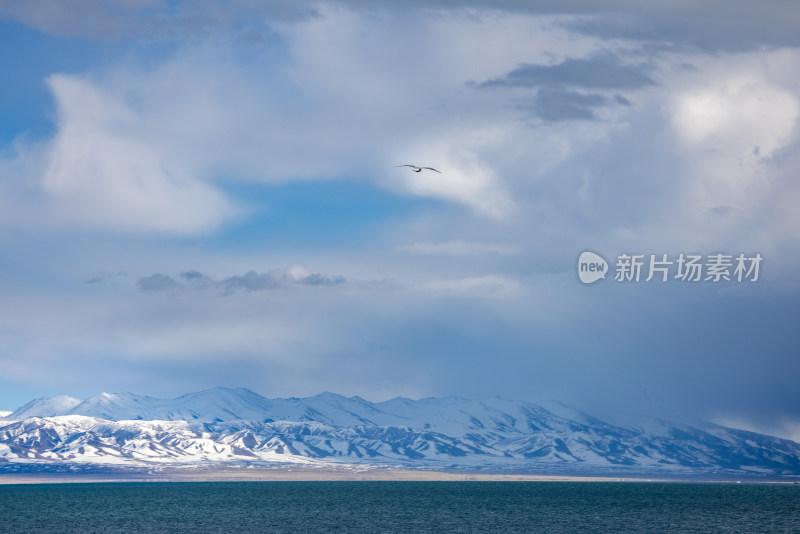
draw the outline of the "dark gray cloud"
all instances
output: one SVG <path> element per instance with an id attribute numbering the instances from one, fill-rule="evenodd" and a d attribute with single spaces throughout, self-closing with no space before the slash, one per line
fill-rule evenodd
<path id="1" fill-rule="evenodd" d="M 59 0 L 0 0 L 0 19 L 14 20 L 43 32 L 70 37 L 110 40 L 119 40 L 131 38 L 172 39 L 206 35 L 228 30 L 240 31 L 243 38 L 252 42 L 270 43 L 268 36 L 273 35 L 265 22 L 301 20 L 318 15 L 313 2 L 302 0 L 273 0 L 269 2 L 255 3 L 249 0 L 227 0 L 222 9 L 217 2 L 209 0 L 155 0 L 151 2 L 138 2 L 127 0 L 76 0 L 66 3 Z"/>
<path id="2" fill-rule="evenodd" d="M 345 283 L 346 279 L 342 276 L 329 277 L 318 273 L 312 273 L 302 276 L 291 275 L 283 271 L 271 271 L 267 273 L 258 273 L 254 271 L 249 271 L 242 275 L 227 277 L 220 285 L 226 295 L 238 290 L 253 291 L 263 291 L 269 289 L 276 289 L 293 285 L 316 286 L 334 286 Z"/>
<path id="3" fill-rule="evenodd" d="M 633 105 L 632 101 L 622 95 L 618 94 L 615 94 L 613 98 L 615 103 L 625 106 L 629 106 Z"/>
<path id="4" fill-rule="evenodd" d="M 267 272 L 259 272 L 252 270 L 240 275 L 233 275 L 216 282 L 209 276 L 196 270 L 190 270 L 182 272 L 176 276 L 187 281 L 188 285 L 182 284 L 170 276 L 158 273 L 138 279 L 137 285 L 140 290 L 147 293 L 151 293 L 189 288 L 198 291 L 213 288 L 220 290 L 223 295 L 230 295 L 238 291 L 252 292 L 257 291 L 274 290 L 296 286 L 335 286 L 345 283 L 346 279 L 340 275 L 328 276 L 319 273 L 309 272 L 302 268 L 287 270 L 274 270 Z M 93 278 L 90 283 L 96 283 Z"/>
<path id="5" fill-rule="evenodd" d="M 584 120 L 597 120 L 594 109 L 602 107 L 609 103 L 609 99 L 602 95 L 594 93 L 585 94 L 572 91 L 549 88 L 541 88 L 529 104 L 520 106 L 522 109 L 526 109 L 532 112 L 537 116 L 547 121 Z"/>
<path id="6" fill-rule="evenodd" d="M 295 282 L 303 285 L 322 286 L 333 286 L 341 284 L 345 282 L 345 278 L 341 276 L 326 277 L 317 273 L 311 273 L 311 274 Z"/>
<path id="7" fill-rule="evenodd" d="M 265 23 L 305 20 L 320 15 L 320 5 L 342 6 L 358 11 L 396 12 L 408 19 L 410 10 L 459 11 L 469 9 L 536 15 L 564 15 L 573 17 L 562 22 L 569 30 L 610 39 L 623 39 L 669 46 L 689 46 L 708 50 L 755 49 L 761 46 L 800 46 L 800 3 L 782 0 L 708 0 L 704 2 L 643 2 L 635 0 L 482 0 L 389 0 L 379 3 L 369 0 L 335 0 L 319 2 L 308 0 L 275 0 L 260 3 L 249 0 L 227 0 L 223 7 L 210 0 L 155 0 L 151 2 L 133 2 L 129 0 L 75 0 L 68 3 L 58 0 L 0 0 L 0 18 L 17 21 L 44 32 L 75 37 L 114 40 L 139 37 L 168 39 L 233 30 L 252 42 L 260 42 L 269 32 Z"/>
<path id="8" fill-rule="evenodd" d="M 111 273 L 105 272 L 96 275 L 86 281 L 86 283 L 91 284 L 99 284 L 105 282 L 107 278 L 111 276 Z"/>
<path id="9" fill-rule="evenodd" d="M 639 90 L 656 83 L 650 74 L 651 68 L 647 65 L 635 65 L 623 64 L 614 56 L 604 55 L 591 58 L 579 59 L 568 59 L 554 65 L 524 64 L 501 77 L 486 81 L 477 86 L 482 89 L 522 87 L 536 90 L 536 95 L 519 107 L 546 121 L 587 120 L 597 120 L 596 110 L 609 105 L 619 105 L 630 106 L 633 102 L 627 97 L 618 93 L 607 95 L 597 91 Z"/>
<path id="10" fill-rule="evenodd" d="M 202 280 L 208 278 L 204 274 L 196 270 L 189 270 L 179 274 L 180 277 L 190 281 L 195 280 Z"/>
<path id="11" fill-rule="evenodd" d="M 484 0 L 397 0 L 381 2 L 381 8 L 407 11 L 413 7 L 439 10 L 484 9 L 492 11 L 536 15 L 565 15 L 571 17 L 562 22 L 567 28 L 577 32 L 609 39 L 623 39 L 669 47 L 676 46 L 707 50 L 753 50 L 763 46 L 800 46 L 800 3 L 783 0 L 765 0 L 758 2 L 747 0 L 707 0 L 703 2 L 678 1 L 666 2 L 643 2 L 638 0 Z M 375 2 L 368 0 L 342 0 L 338 2 L 355 8 L 374 8 Z"/>
<path id="12" fill-rule="evenodd" d="M 174 279 L 169 276 L 158 273 L 145 277 L 139 278 L 137 285 L 141 291 L 149 293 L 174 290 L 182 287 Z"/>
<path id="13" fill-rule="evenodd" d="M 567 29 L 602 39 L 623 39 L 661 48 L 676 48 L 710 51 L 742 51 L 753 50 L 766 45 L 779 46 L 800 46 L 800 33 L 796 30 L 800 22 L 800 3 L 776 0 L 762 3 L 735 1 L 716 6 L 714 1 L 673 9 L 664 6 L 658 10 L 640 3 L 615 12 L 601 8 L 591 16 L 576 18 L 563 23 Z"/>
<path id="14" fill-rule="evenodd" d="M 622 90 L 636 90 L 655 84 L 649 73 L 650 67 L 646 65 L 629 65 L 620 63 L 616 57 L 605 55 L 586 59 L 568 59 L 558 64 L 552 65 L 525 64 L 499 78 L 483 82 L 479 87 L 572 87 L 603 90 L 611 89 Z"/>
<path id="15" fill-rule="evenodd" d="M 237 275 L 226 278 L 221 284 L 224 293 L 229 294 L 238 290 L 253 291 L 260 291 L 279 288 L 282 284 L 281 278 L 272 273 L 259 273 L 255 271 L 249 271 L 242 275 Z"/>
<path id="16" fill-rule="evenodd" d="M 112 273 L 105 271 L 95 275 L 86 281 L 86 283 L 91 284 L 101 284 L 107 282 L 115 277 L 126 277 L 128 273 L 122 272 Z"/>
<path id="17" fill-rule="evenodd" d="M 310 273 L 298 276 L 290 274 L 284 271 L 271 271 L 267 273 L 259 273 L 255 271 L 250 271 L 244 274 L 228 277 L 220 284 L 224 294 L 230 294 L 238 290 L 253 291 L 259 291 L 277 289 L 294 285 L 321 286 L 334 286 L 346 282 L 345 278 L 341 276 L 328 277 L 318 273 Z"/>

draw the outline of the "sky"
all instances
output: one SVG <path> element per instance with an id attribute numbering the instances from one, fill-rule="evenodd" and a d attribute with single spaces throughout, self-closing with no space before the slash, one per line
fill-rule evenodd
<path id="1" fill-rule="evenodd" d="M 83 398 L 107 390 L 168 398 L 216 386 L 247 387 L 267 397 L 301 397 L 329 391 L 379 402 L 396 396 L 497 396 L 526 401 L 560 400 L 615 422 L 646 416 L 705 419 L 800 440 L 800 288 L 796 266 L 800 260 L 800 5 L 782 0 L 697 2 L 416 0 L 412 1 L 93 0 L 0 0 L 0 332 L 0 408 L 11 410 L 34 398 L 64 393 Z M 606 276 L 586 285 L 579 277 L 578 258 L 586 250 L 605 260 Z M 681 278 L 679 260 L 693 255 L 705 270 L 698 281 Z M 641 279 L 625 276 L 624 257 L 643 260 Z M 715 254 L 728 259 L 727 279 L 711 276 Z M 416 173 L 404 164 L 437 168 Z"/>

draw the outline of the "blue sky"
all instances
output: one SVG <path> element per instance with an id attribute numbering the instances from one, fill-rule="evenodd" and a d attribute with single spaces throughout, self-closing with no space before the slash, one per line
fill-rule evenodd
<path id="1" fill-rule="evenodd" d="M 523 400 L 559 399 L 613 420 L 635 416 L 700 417 L 800 439 L 798 294 L 800 98 L 800 7 L 782 2 L 673 3 L 641 7 L 639 2 L 525 2 L 432 1 L 369 3 L 353 0 L 310 2 L 112 2 L 0 1 L 0 67 L 4 72 L 0 101 L 0 408 L 12 409 L 35 397 L 64 393 L 83 397 L 106 390 L 170 397 L 218 385 L 247 387 L 269 397 L 311 395 L 327 390 L 377 401 L 397 396 L 502 396 Z M 763 256 L 758 282 L 714 282 L 579 282 L 575 262 L 584 249 L 602 254 L 613 269 L 620 253 Z M 408 163 L 436 167 L 442 174 L 396 167 Z"/>

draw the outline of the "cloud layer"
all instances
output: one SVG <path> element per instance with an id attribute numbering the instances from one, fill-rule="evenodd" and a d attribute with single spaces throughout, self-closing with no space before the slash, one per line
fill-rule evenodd
<path id="1" fill-rule="evenodd" d="M 368 4 L 363 2 L 228 2 L 225 10 L 210 2 L 79 2 L 67 13 L 56 1 L 0 2 L 0 16 L 65 39 L 114 42 L 119 51 L 85 69 L 64 68 L 41 81 L 51 97 L 52 130 L 20 132 L 0 156 L 1 258 L 0 346 L 5 383 L 45 394 L 126 390 L 165 396 L 216 385 L 248 386 L 271 397 L 313 394 L 325 389 L 383 399 L 392 395 L 505 395 L 531 400 L 554 397 L 620 414 L 630 405 L 665 415 L 695 413 L 788 428 L 800 418 L 796 395 L 796 324 L 798 243 L 800 68 L 796 7 L 772 2 L 773 9 L 744 2 L 663 5 L 622 2 L 433 2 Z M 604 254 L 761 253 L 765 259 L 761 281 L 751 285 L 621 284 L 608 280 L 583 288 L 573 271 L 579 252 L 588 249 Z M 414 173 L 402 164 L 434 166 L 443 173 Z"/>

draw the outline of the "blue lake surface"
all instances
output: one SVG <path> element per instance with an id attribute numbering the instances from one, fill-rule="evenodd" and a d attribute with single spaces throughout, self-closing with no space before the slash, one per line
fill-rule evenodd
<path id="1" fill-rule="evenodd" d="M 800 485 L 560 482 L 194 482 L 190 483 L 112 483 L 12 485 L 0 486 L 0 532 L 28 533 L 33 532 L 260 532 L 293 533 L 316 532 L 358 533 L 499 532 L 505 533 L 620 532 L 800 532 Z"/>

